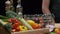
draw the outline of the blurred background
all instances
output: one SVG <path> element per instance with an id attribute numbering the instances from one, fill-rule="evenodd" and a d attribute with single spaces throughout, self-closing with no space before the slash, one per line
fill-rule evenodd
<path id="1" fill-rule="evenodd" d="M 23 3 L 21 3 L 23 8 L 23 15 L 26 14 L 42 14 L 42 8 L 41 10 L 42 6 L 42 0 L 24 0 L 20 1 Z M 8 1 L 6 0 L 0 0 L 0 15 L 5 15 L 3 16 L 7 15 L 5 13 L 5 1 Z M 14 0 L 14 6 L 16 10 L 17 0 Z M 56 23 L 57 22 L 60 22 L 59 20 L 60 20 L 60 19 L 57 19 Z M 15 12 L 16 12 L 16 11 L 15 10 Z"/>

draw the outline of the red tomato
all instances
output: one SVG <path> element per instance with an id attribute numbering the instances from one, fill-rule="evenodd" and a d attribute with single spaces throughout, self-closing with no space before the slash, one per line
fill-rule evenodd
<path id="1" fill-rule="evenodd" d="M 58 31 L 57 34 L 60 34 L 60 31 Z"/>
<path id="2" fill-rule="evenodd" d="M 13 22 L 11 17 L 9 20 L 10 24 L 11 23 Z"/>
<path id="3" fill-rule="evenodd" d="M 39 28 L 39 25 L 35 23 L 35 25 L 34 23 L 32 27 L 35 29 Z"/>
<path id="4" fill-rule="evenodd" d="M 11 23 L 17 20 L 15 19 L 17 18 L 10 18 L 9 21 Z"/>
<path id="5" fill-rule="evenodd" d="M 18 27 L 17 26 L 16 31 L 20 31 L 20 28 Z"/>
<path id="6" fill-rule="evenodd" d="M 19 21 L 17 20 L 13 21 L 16 23 L 19 23 Z"/>
<path id="7" fill-rule="evenodd" d="M 21 23 L 15 18 L 10 18 L 9 21 L 11 23 Z"/>
<path id="8" fill-rule="evenodd" d="M 14 23 L 12 27 L 13 28 L 17 28 L 19 25 L 19 23 Z"/>
<path id="9" fill-rule="evenodd" d="M 13 20 L 9 19 L 9 22 L 12 23 L 12 21 Z"/>

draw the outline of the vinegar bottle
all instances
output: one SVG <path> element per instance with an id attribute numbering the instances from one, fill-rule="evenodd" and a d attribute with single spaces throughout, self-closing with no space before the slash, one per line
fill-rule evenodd
<path id="1" fill-rule="evenodd" d="M 19 0 L 17 1 L 18 5 L 16 7 L 16 13 L 22 18 L 23 17 L 22 12 L 21 0 Z"/>

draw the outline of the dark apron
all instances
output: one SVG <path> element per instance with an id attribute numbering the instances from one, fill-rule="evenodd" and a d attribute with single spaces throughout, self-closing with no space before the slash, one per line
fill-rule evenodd
<path id="1" fill-rule="evenodd" d="M 60 0 L 51 0 L 50 6 L 50 10 L 55 16 L 55 18 L 56 22 L 60 22 Z"/>

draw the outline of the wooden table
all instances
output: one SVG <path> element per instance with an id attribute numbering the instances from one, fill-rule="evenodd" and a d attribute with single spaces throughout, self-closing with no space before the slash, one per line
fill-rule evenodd
<path id="1" fill-rule="evenodd" d="M 60 28 L 60 23 L 57 23 L 56 22 L 55 27 Z"/>

